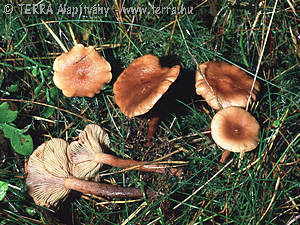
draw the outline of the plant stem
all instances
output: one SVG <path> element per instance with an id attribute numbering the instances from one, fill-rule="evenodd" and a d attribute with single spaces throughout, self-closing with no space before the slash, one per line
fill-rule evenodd
<path id="1" fill-rule="evenodd" d="M 94 161 L 95 161 L 99 163 L 106 164 L 114 167 L 123 168 L 128 168 L 133 167 L 132 169 L 140 171 L 150 172 L 154 172 L 164 174 L 167 172 L 165 166 L 163 165 L 155 164 L 151 164 L 145 165 L 150 162 L 146 162 L 140 161 L 126 159 L 122 159 L 118 157 L 108 154 L 99 152 L 95 154 Z M 181 175 L 180 171 L 176 168 L 171 168 L 169 172 L 173 175 L 179 176 Z"/>
<path id="2" fill-rule="evenodd" d="M 135 188 L 122 187 L 117 185 L 113 185 L 94 182 L 83 180 L 74 177 L 70 177 L 65 179 L 64 184 L 65 188 L 75 190 L 81 192 L 95 195 L 99 195 L 109 197 L 131 198 L 136 198 L 143 197 L 143 193 L 141 189 Z M 158 195 L 150 190 L 146 190 L 146 194 L 150 199 Z"/>

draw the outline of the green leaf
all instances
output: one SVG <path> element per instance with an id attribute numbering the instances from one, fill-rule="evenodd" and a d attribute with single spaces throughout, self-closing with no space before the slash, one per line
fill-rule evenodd
<path id="1" fill-rule="evenodd" d="M 280 120 L 275 120 L 273 123 L 273 127 L 276 128 L 278 128 L 280 124 Z"/>
<path id="2" fill-rule="evenodd" d="M 14 84 L 13 84 L 9 86 L 7 90 L 9 93 L 13 93 L 17 91 L 19 85 L 18 84 L 18 83 Z"/>
<path id="3" fill-rule="evenodd" d="M 2 128 L 5 137 L 10 139 L 11 144 L 14 150 L 18 153 L 22 155 L 29 155 L 32 153 L 33 149 L 33 143 L 32 139 L 30 135 L 25 135 L 23 130 L 19 129 L 7 124 L 0 124 L 0 128 Z"/>
<path id="4" fill-rule="evenodd" d="M 41 114 L 43 114 L 41 115 L 45 118 L 49 118 L 55 111 L 55 109 L 51 107 L 45 107 Z M 51 105 L 54 103 L 52 101 L 48 103 Z"/>
<path id="5" fill-rule="evenodd" d="M 49 91 L 50 99 L 54 101 L 55 100 L 57 100 L 59 96 L 59 92 L 58 88 L 54 87 L 50 88 Z"/>
<path id="6" fill-rule="evenodd" d="M 34 94 L 37 95 L 39 93 L 43 86 L 44 85 L 44 81 L 42 81 L 34 90 Z"/>
<path id="7" fill-rule="evenodd" d="M 35 66 L 32 71 L 32 74 L 35 78 L 38 74 L 38 66 Z"/>
<path id="8" fill-rule="evenodd" d="M 59 95 L 59 90 L 55 87 L 51 87 L 53 88 L 48 88 L 46 89 L 46 93 L 47 103 L 53 105 L 54 105 L 54 102 L 57 102 Z"/>
<path id="9" fill-rule="evenodd" d="M 9 104 L 6 102 L 5 102 L 0 105 L 0 123 L 8 123 L 14 121 L 16 119 L 18 112 L 19 111 L 13 111 L 9 109 Z"/>
<path id="10" fill-rule="evenodd" d="M 0 201 L 4 198 L 8 189 L 8 183 L 1 181 L 0 182 Z"/>
<path id="11" fill-rule="evenodd" d="M 27 207 L 25 210 L 28 215 L 33 216 L 36 214 L 36 209 L 32 207 Z"/>
<path id="12" fill-rule="evenodd" d="M 51 71 L 51 69 L 47 68 L 49 69 L 46 69 L 42 70 L 42 72 L 44 75 L 45 76 L 47 77 L 47 75 L 48 77 Z"/>

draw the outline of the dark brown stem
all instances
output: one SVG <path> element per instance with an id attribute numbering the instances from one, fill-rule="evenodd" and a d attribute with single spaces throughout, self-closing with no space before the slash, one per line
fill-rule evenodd
<path id="1" fill-rule="evenodd" d="M 120 158 L 109 154 L 103 153 L 97 153 L 95 156 L 94 161 L 98 162 L 99 163 L 106 164 L 114 167 L 123 168 L 127 168 L 134 167 L 133 170 L 143 171 L 148 172 L 153 172 L 165 174 L 166 173 L 166 169 L 164 165 L 154 164 L 149 165 L 145 165 L 146 163 L 147 162 L 133 160 L 123 159 Z M 170 174 L 173 175 L 178 176 L 182 175 L 178 169 L 176 168 L 171 168 L 170 170 Z"/>
<path id="2" fill-rule="evenodd" d="M 225 150 L 222 155 L 220 160 L 221 161 L 219 162 L 224 164 L 228 158 L 230 156 L 231 152 L 227 150 Z"/>
<path id="3" fill-rule="evenodd" d="M 148 139 L 147 144 L 146 142 L 146 146 L 150 146 L 152 144 L 153 138 L 153 137 L 156 133 L 158 126 L 158 125 L 160 121 L 160 116 L 155 116 L 151 117 L 148 123 L 148 130 L 146 138 Z"/>
<path id="4" fill-rule="evenodd" d="M 74 177 L 70 177 L 65 179 L 64 184 L 65 188 L 75 190 L 84 193 L 109 197 L 131 198 L 138 198 L 143 197 L 143 193 L 140 189 L 134 188 L 122 187 L 115 185 L 106 184 L 93 182 L 79 179 Z M 150 190 L 146 190 L 146 195 L 150 198 L 156 197 L 158 195 Z"/>

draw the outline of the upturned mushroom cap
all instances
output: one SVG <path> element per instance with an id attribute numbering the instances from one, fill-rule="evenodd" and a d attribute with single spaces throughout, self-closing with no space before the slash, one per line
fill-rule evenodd
<path id="1" fill-rule="evenodd" d="M 259 140 L 259 131 L 260 127 L 257 121 L 250 113 L 243 109 L 239 107 L 227 107 L 217 112 L 213 118 L 211 122 L 211 134 L 213 139 L 218 145 L 224 149 L 234 152 L 245 152 L 250 151 L 257 147 Z"/>
<path id="2" fill-rule="evenodd" d="M 92 97 L 102 89 L 106 83 L 110 82 L 112 77 L 110 64 L 101 56 L 97 52 L 92 46 L 85 47 L 81 44 L 77 44 L 68 52 L 63 54 L 56 58 L 53 65 L 54 73 L 53 80 L 56 86 L 63 91 L 63 94 L 68 97 L 78 96 L 79 97 Z"/>
<path id="3" fill-rule="evenodd" d="M 29 158 L 28 167 L 28 175 L 26 181 L 29 193 L 33 198 L 36 204 L 43 206 L 57 208 L 58 203 L 66 198 L 70 191 L 73 190 L 96 195 L 101 195 L 111 197 L 143 197 L 143 192 L 137 188 L 128 188 L 112 185 L 82 180 L 73 176 L 70 172 L 66 151 L 67 151 L 68 143 L 61 139 L 52 139 L 38 147 Z M 149 190 L 145 190 L 148 197 L 156 197 L 157 194 Z"/>
<path id="4" fill-rule="evenodd" d="M 99 125 L 89 124 L 79 135 L 79 141 L 73 141 L 69 146 L 67 152 L 69 159 L 72 164 L 72 174 L 76 177 L 81 178 L 88 179 L 95 176 L 95 175 L 99 170 L 103 164 L 99 163 L 94 160 L 95 154 L 99 152 L 103 152 L 103 148 L 104 149 L 109 147 L 110 141 L 108 135 Z"/>
<path id="5" fill-rule="evenodd" d="M 28 173 L 26 181 L 26 186 L 27 184 L 29 194 L 33 197 L 34 202 L 39 205 L 48 207 L 52 206 L 56 206 L 60 201 L 65 199 L 68 194 L 69 194 L 70 190 L 64 187 L 64 181 L 69 175 L 69 164 L 67 158 L 66 152 L 68 145 L 68 143 L 61 139 L 54 138 L 54 139 L 48 141 L 39 146 L 32 154 L 29 158 L 28 165 Z"/>
<path id="6" fill-rule="evenodd" d="M 225 62 L 217 62 L 209 61 L 200 65 L 201 74 L 198 70 L 196 73 L 196 90 L 197 94 L 202 96 L 211 107 L 218 110 L 221 108 L 225 108 L 231 106 L 235 106 L 246 107 L 247 103 L 250 93 L 253 81 L 253 78 L 247 74 L 247 73 L 235 66 Z M 255 82 L 253 90 L 251 94 L 251 100 L 256 100 L 256 94 L 260 91 L 260 86 L 258 82 Z M 205 75 L 206 81 L 204 78 Z"/>
<path id="7" fill-rule="evenodd" d="M 127 69 L 125 69 L 114 84 L 113 90 L 115 97 L 115 101 L 125 115 L 131 118 L 132 117 L 144 114 L 148 112 L 156 103 L 168 89 L 172 83 L 176 80 L 179 74 L 180 70 L 180 66 L 176 65 L 170 68 L 165 67 L 161 67 L 160 62 L 158 57 L 153 55 L 147 55 L 134 59 Z"/>

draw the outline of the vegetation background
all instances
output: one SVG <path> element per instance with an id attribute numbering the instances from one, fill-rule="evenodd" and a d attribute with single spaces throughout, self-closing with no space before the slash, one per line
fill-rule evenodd
<path id="1" fill-rule="evenodd" d="M 240 0 L 167 1 L 143 0 L 126 1 L 118 0 L 112 1 L 102 0 L 77 2 L 73 1 L 6 1 L 0 3 L 1 18 L 0 23 L 0 216 L 0 224 L 57 224 L 61 223 L 78 224 L 299 224 L 300 219 L 299 134 L 299 61 L 300 57 L 299 6 L 295 0 L 246 1 Z M 118 75 L 135 58 L 146 54 L 153 54 L 161 57 L 166 56 L 168 63 L 179 62 L 187 71 L 184 78 L 189 86 L 193 81 L 196 64 L 210 60 L 225 61 L 241 67 L 260 82 L 262 90 L 257 102 L 252 105 L 249 110 L 261 124 L 260 141 L 258 148 L 242 156 L 233 153 L 226 165 L 218 164 L 222 151 L 211 139 L 209 124 L 215 112 L 198 96 L 192 94 L 180 104 L 182 108 L 181 112 L 170 111 L 169 115 L 161 122 L 153 145 L 149 147 L 144 146 L 147 127 L 146 118 L 127 119 L 113 101 L 112 85 Z M 108 199 L 97 196 L 75 194 L 58 213 L 34 204 L 26 189 L 26 163 L 32 150 L 51 137 L 60 137 L 72 141 L 88 123 L 97 123 L 106 129 L 111 139 L 111 147 L 115 155 L 141 160 L 155 160 L 162 157 L 179 165 L 185 172 L 182 179 L 161 175 L 131 171 L 123 172 L 107 166 L 100 173 L 102 181 L 126 186 L 147 188 L 166 193 L 156 200 Z M 65 98 L 52 81 L 53 72 L 52 67 L 54 59 L 63 51 L 40 20 L 45 21 L 69 50 L 73 45 L 72 31 L 77 41 L 85 45 L 93 45 L 112 64 L 114 79 L 100 94 L 93 98 Z M 57 11 L 63 4 L 70 10 L 81 7 L 109 7 L 108 14 L 96 13 L 69 14 Z M 129 8 L 144 7 L 148 13 L 123 11 Z M 39 10 L 40 5 L 51 6 L 54 13 Z M 195 87 L 181 88 L 182 95 Z M 185 7 L 185 13 L 181 13 L 180 8 Z"/>

